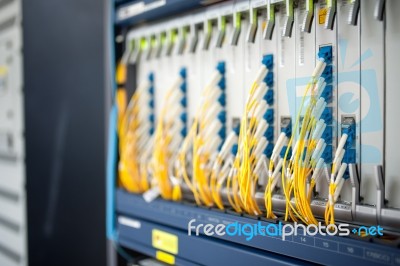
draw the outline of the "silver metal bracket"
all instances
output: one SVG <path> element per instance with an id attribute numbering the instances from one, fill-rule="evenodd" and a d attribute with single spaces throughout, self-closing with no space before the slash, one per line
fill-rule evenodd
<path id="1" fill-rule="evenodd" d="M 216 42 L 216 46 L 217 48 L 221 48 L 225 38 L 226 32 L 226 16 L 220 16 L 218 19 L 218 34 Z"/>
<path id="2" fill-rule="evenodd" d="M 356 218 L 356 210 L 357 206 L 360 202 L 360 187 L 359 176 L 357 170 L 357 168 L 355 164 L 349 164 L 348 169 L 349 167 L 349 172 L 351 184 L 352 197 L 351 195 L 352 202 L 351 205 L 353 220 L 357 219 Z"/>
<path id="3" fill-rule="evenodd" d="M 357 24 L 358 16 L 360 9 L 360 0 L 351 0 L 349 13 L 348 20 L 348 24 L 356 26 Z"/>
<path id="4" fill-rule="evenodd" d="M 337 7 L 336 4 L 336 0 L 328 0 L 327 3 L 327 14 L 325 24 L 325 29 L 333 30 L 335 17 L 336 17 L 336 11 Z"/>
<path id="5" fill-rule="evenodd" d="M 314 0 L 307 0 L 306 3 L 306 13 L 304 17 L 303 21 L 301 25 L 301 31 L 304 32 L 310 33 L 312 28 L 312 24 L 314 17 Z"/>
<path id="6" fill-rule="evenodd" d="M 136 64 L 139 59 L 141 51 L 139 41 L 137 40 L 132 40 L 132 48 L 130 53 L 128 54 L 127 61 L 130 64 Z"/>
<path id="7" fill-rule="evenodd" d="M 385 189 L 384 184 L 382 166 L 380 165 L 376 165 L 374 171 L 375 169 L 375 177 L 377 192 L 377 200 L 376 204 L 377 216 L 377 220 L 379 224 L 381 221 L 381 211 L 385 204 Z"/>
<path id="8" fill-rule="evenodd" d="M 275 27 L 275 7 L 272 3 L 271 5 L 271 0 L 268 0 L 267 7 L 267 19 L 265 27 L 263 33 L 263 38 L 267 40 L 271 40 L 272 39 L 273 31 Z"/>
<path id="9" fill-rule="evenodd" d="M 250 8 L 249 13 L 249 20 L 250 22 L 246 36 L 246 41 L 250 43 L 254 43 L 257 29 L 258 25 L 258 20 L 257 9 L 255 8 Z"/>
<path id="10" fill-rule="evenodd" d="M 291 37 L 292 33 L 293 26 L 294 22 L 294 13 L 293 0 L 285 0 L 286 18 L 283 28 L 283 36 L 286 37 Z"/>
<path id="11" fill-rule="evenodd" d="M 150 36 L 146 38 L 147 46 L 146 53 L 145 51 L 145 56 L 146 60 L 150 60 L 152 56 L 153 48 L 151 44 L 151 36 Z"/>
<path id="12" fill-rule="evenodd" d="M 191 25 L 190 26 L 189 43 L 189 49 L 188 49 L 190 53 L 194 53 L 196 50 L 199 39 L 199 27 L 197 24 L 193 24 Z"/>
<path id="13" fill-rule="evenodd" d="M 235 12 L 233 15 L 233 30 L 231 38 L 231 45 L 237 46 L 239 38 L 241 30 L 241 13 L 239 12 Z"/>
<path id="14" fill-rule="evenodd" d="M 208 50 L 209 48 L 212 36 L 213 24 L 211 19 L 207 19 L 204 21 L 203 28 L 204 34 L 204 38 L 202 48 L 204 50 Z"/>
<path id="15" fill-rule="evenodd" d="M 178 42 L 177 49 L 177 54 L 183 54 L 184 50 L 186 46 L 187 39 L 186 38 L 187 36 L 188 26 L 183 26 L 178 29 L 178 39 L 177 44 Z"/>
<path id="16" fill-rule="evenodd" d="M 162 42 L 162 38 L 161 34 L 157 34 L 155 37 L 156 46 L 154 52 L 154 54 L 155 58 L 159 58 L 161 55 L 163 47 L 162 48 L 163 43 Z"/>
<path id="17" fill-rule="evenodd" d="M 376 3 L 374 11 L 374 18 L 378 20 L 379 21 L 383 21 L 384 15 L 385 4 L 385 0 L 377 0 Z"/>
<path id="18" fill-rule="evenodd" d="M 167 40 L 166 51 L 165 55 L 168 56 L 170 56 L 172 53 L 174 49 L 177 34 L 177 29 L 172 29 L 167 32 Z"/>

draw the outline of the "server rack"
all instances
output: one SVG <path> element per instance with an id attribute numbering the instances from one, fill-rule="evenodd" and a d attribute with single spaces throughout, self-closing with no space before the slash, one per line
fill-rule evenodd
<path id="1" fill-rule="evenodd" d="M 389 265 L 396 265 L 400 263 L 399 240 L 389 242 L 384 239 L 369 237 L 350 236 L 345 238 L 334 236 L 326 237 L 319 235 L 313 237 L 309 236 L 293 236 L 284 241 L 279 238 L 269 237 L 258 238 L 251 241 L 246 241 L 246 236 L 237 236 L 232 238 L 210 237 L 203 236 L 195 237 L 188 235 L 188 222 L 194 218 L 199 222 L 215 224 L 235 222 L 246 223 L 277 224 L 284 221 L 273 220 L 236 213 L 232 211 L 221 211 L 217 209 L 198 206 L 188 203 L 178 203 L 157 199 L 149 203 L 145 201 L 141 195 L 130 194 L 123 190 L 116 187 L 116 172 L 118 156 L 117 151 L 117 136 L 115 130 L 117 122 L 117 111 L 115 105 L 110 112 L 107 176 L 107 236 L 110 241 L 127 249 L 137 251 L 169 264 L 188 265 L 219 265 L 223 264 L 236 265 L 248 264 L 252 265 L 264 263 L 292 265 L 305 264 L 329 264 L 358 263 L 368 265 L 384 264 Z M 185 6 L 190 1 L 160 1 L 163 3 L 153 4 L 159 1 L 144 1 L 140 11 L 133 11 L 130 17 L 127 10 L 138 2 L 116 1 L 111 4 L 111 9 L 113 30 L 111 30 L 113 40 L 116 35 L 124 35 L 127 26 L 162 16 L 167 16 L 180 12 L 193 10 L 202 4 L 198 1 L 191 1 L 191 5 Z M 113 47 L 115 41 L 111 41 L 111 47 L 112 53 L 116 51 L 121 53 L 121 47 Z M 174 10 L 174 5 L 180 6 L 182 10 Z M 116 58 L 110 58 L 114 63 Z M 158 235 L 161 230 L 162 236 Z"/>

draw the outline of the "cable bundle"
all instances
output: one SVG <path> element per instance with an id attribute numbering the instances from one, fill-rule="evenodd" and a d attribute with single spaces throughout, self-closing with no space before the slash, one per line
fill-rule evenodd
<path id="1" fill-rule="evenodd" d="M 225 138 L 226 131 L 225 92 L 225 63 L 221 62 L 217 64 L 217 69 L 213 74 L 210 82 L 203 91 L 202 98 L 198 111 L 196 112 L 195 119 L 191 128 L 181 147 L 179 154 L 179 160 L 176 166 L 176 174 L 178 178 L 183 178 L 192 192 L 198 205 L 203 204 L 209 206 L 213 205 L 213 200 L 210 187 L 210 180 L 212 173 L 212 169 L 213 163 L 221 147 L 222 142 Z M 192 157 L 192 164 L 188 164 L 187 155 Z M 191 168 L 191 172 L 187 171 Z M 189 176 L 193 177 L 190 180 Z"/>
<path id="2" fill-rule="evenodd" d="M 186 135 L 186 81 L 186 69 L 182 68 L 179 76 L 167 92 L 162 108 L 160 112 L 155 134 L 154 146 L 151 165 L 153 179 L 152 184 L 154 186 L 158 186 L 161 196 L 165 199 L 172 199 L 176 201 L 181 199 L 181 193 L 180 184 L 175 176 L 174 178 L 173 169 L 174 163 L 177 159 L 177 154 L 181 143 Z"/>
<path id="3" fill-rule="evenodd" d="M 296 121 L 294 131 L 299 133 L 291 136 L 289 142 L 288 137 L 285 133 L 281 133 L 272 154 L 269 169 L 269 174 L 273 179 L 275 172 L 281 170 L 282 184 L 284 193 L 286 200 L 286 210 L 285 219 L 288 220 L 289 216 L 294 221 L 300 220 L 306 224 L 318 224 L 318 223 L 312 212 L 310 204 L 313 190 L 318 180 L 329 163 L 329 156 L 325 156 L 325 150 L 328 144 L 328 139 L 331 135 L 326 135 L 327 124 L 325 119 L 328 119 L 324 113 L 326 109 L 327 103 L 325 98 L 321 96 L 325 89 L 326 85 L 325 78 L 320 76 L 326 69 L 325 57 L 321 57 L 318 62 L 310 81 L 307 85 L 306 89 Z M 347 163 L 341 164 L 344 153 L 343 146 L 346 141 L 346 134 L 344 134 L 339 144 L 332 166 L 332 170 L 331 183 L 329 189 L 329 200 L 325 215 L 326 224 L 334 223 L 334 204 L 339 194 L 343 182 L 340 181 L 347 167 Z M 287 140 L 288 142 L 287 147 L 294 147 L 292 153 L 290 148 L 283 148 Z M 294 196 L 294 205 L 291 200 Z"/>
<path id="4" fill-rule="evenodd" d="M 147 190 L 149 186 L 148 181 L 149 162 L 151 157 L 154 128 L 154 86 L 153 88 L 154 76 L 150 73 L 147 80 L 143 81 L 137 88 L 130 101 L 123 115 L 118 129 L 119 141 L 119 154 L 120 158 L 118 168 L 120 184 L 130 192 L 141 193 Z"/>
<path id="5" fill-rule="evenodd" d="M 342 188 L 344 184 L 344 181 L 348 179 L 348 177 L 344 175 L 348 164 L 344 162 L 342 163 L 343 158 L 345 154 L 345 146 L 347 142 L 349 136 L 347 132 L 342 135 L 338 145 L 333 162 L 330 180 L 329 189 L 329 196 L 325 211 L 325 220 L 326 224 L 335 224 L 334 210 L 334 206 L 340 194 Z"/>
<path id="6" fill-rule="evenodd" d="M 267 159 L 266 154 L 268 150 L 267 147 L 269 142 L 266 135 L 268 128 L 273 121 L 273 109 L 268 109 L 268 105 L 264 97 L 268 91 L 266 77 L 271 78 L 267 75 L 273 64 L 272 56 L 268 55 L 263 58 L 262 65 L 250 90 L 248 99 L 246 103 L 244 114 L 241 121 L 240 131 L 238 145 L 238 150 L 233 167 L 228 177 L 227 185 L 228 191 L 228 200 L 233 208 L 238 212 L 245 211 L 250 214 L 257 215 L 262 214 L 254 198 L 258 180 L 262 172 L 262 166 L 266 164 Z"/>
<path id="7" fill-rule="evenodd" d="M 212 167 L 212 171 L 210 183 L 210 187 L 212 195 L 213 200 L 219 209 L 224 209 L 223 201 L 221 195 L 221 189 L 226 183 L 227 178 L 230 173 L 233 166 L 235 156 L 236 156 L 238 148 L 238 138 L 240 127 L 236 126 L 228 135 L 219 152 Z"/>
<path id="8" fill-rule="evenodd" d="M 270 174 L 273 169 L 273 161 L 278 161 L 275 171 L 281 167 L 282 176 L 282 185 L 286 201 L 286 211 L 285 220 L 290 216 L 292 220 L 297 221 L 297 218 L 308 224 L 318 224 L 311 210 L 310 203 L 310 196 L 316 182 L 321 174 L 322 167 L 325 163 L 321 156 L 326 146 L 325 141 L 321 137 L 326 127 L 325 121 L 320 118 L 326 104 L 325 100 L 319 96 L 321 91 L 325 88 L 326 84 L 324 78 L 320 78 L 326 64 L 322 58 L 318 63 L 307 86 L 296 121 L 294 132 L 298 131 L 299 124 L 301 123 L 298 135 L 294 134 L 290 137 L 288 147 L 294 146 L 293 150 L 290 155 L 290 148 L 284 149 L 284 155 L 278 156 L 288 138 L 283 132 L 280 136 L 274 149 L 269 169 Z M 290 201 L 293 194 L 295 201 L 295 205 Z M 310 97 L 307 96 L 311 90 Z"/>
<path id="9" fill-rule="evenodd" d="M 120 141 L 120 151 L 119 174 L 121 184 L 129 191 L 139 193 L 149 190 L 148 173 L 152 174 L 152 187 L 157 188 L 164 199 L 179 201 L 182 197 L 181 184 L 183 179 L 191 191 L 197 204 L 224 208 L 221 191 L 225 186 L 227 199 L 235 211 L 258 215 L 263 213 L 257 203 L 255 196 L 259 181 L 265 185 L 264 199 L 267 219 L 275 219 L 272 203 L 272 196 L 281 174 L 282 191 L 286 200 L 285 220 L 301 221 L 307 224 L 318 224 L 310 205 L 315 187 L 322 175 L 328 173 L 328 166 L 332 164 L 328 201 L 325 212 L 325 223 L 334 223 L 334 205 L 348 176 L 346 172 L 348 163 L 352 162 L 354 155 L 345 155 L 346 150 L 351 150 L 354 136 L 354 127 L 350 124 L 343 132 L 332 161 L 332 107 L 327 107 L 331 99 L 332 83 L 331 48 L 322 47 L 320 51 L 317 65 L 308 84 L 292 131 L 291 121 L 282 127 L 281 133 L 273 147 L 273 128 L 274 114 L 272 106 L 273 58 L 271 54 L 263 57 L 262 65 L 250 90 L 240 125 L 232 130 L 226 139 L 225 82 L 225 63 L 220 61 L 209 83 L 203 91 L 200 105 L 195 115 L 193 124 L 189 131 L 186 130 L 186 70 L 182 69 L 179 76 L 167 93 L 154 136 L 154 100 L 153 75 L 139 85 L 128 106 L 124 108 L 124 93 L 117 94 L 117 100 L 121 106 L 118 132 Z M 121 70 L 119 77 L 122 81 L 125 72 Z"/>

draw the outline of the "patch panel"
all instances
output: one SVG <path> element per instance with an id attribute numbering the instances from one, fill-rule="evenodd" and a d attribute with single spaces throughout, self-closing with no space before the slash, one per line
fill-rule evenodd
<path id="1" fill-rule="evenodd" d="M 199 210 L 216 209 L 225 217 L 249 217 L 273 223 L 298 221 L 307 224 L 348 222 L 355 226 L 362 224 L 381 224 L 388 232 L 396 234 L 393 226 L 398 224 L 397 211 L 385 204 L 383 174 L 379 163 L 372 168 L 363 162 L 367 149 L 362 150 L 363 137 L 366 136 L 366 143 L 376 145 L 383 150 L 383 144 L 371 138 L 376 134 L 366 135 L 362 129 L 369 126 L 364 120 L 368 113 L 362 110 L 376 104 L 367 87 L 369 72 L 362 73 L 361 69 L 372 66 L 365 63 L 372 53 L 362 54 L 360 43 L 362 39 L 361 26 L 366 15 L 364 8 L 372 5 L 345 1 L 313 1 L 299 0 L 295 1 L 237 1 L 207 8 L 204 13 L 200 9 L 194 22 L 188 21 L 188 36 L 195 34 L 200 46 L 190 52 L 197 63 L 186 61 L 188 68 L 187 103 L 189 120 L 198 125 L 195 129 L 187 129 L 187 137 L 181 147 L 181 152 L 172 177 L 179 179 L 185 205 L 195 202 Z M 359 191 L 368 191 L 362 187 L 377 188 L 375 199 L 362 202 Z M 220 75 L 208 87 L 205 83 L 211 76 L 215 64 Z M 204 105 L 201 93 L 216 101 Z M 203 125 L 201 121 L 208 121 L 208 116 L 219 123 Z M 204 117 L 196 122 L 198 109 L 203 109 Z M 310 240 L 316 246 L 319 240 L 304 239 L 305 246 Z M 376 182 L 370 186 L 366 181 L 373 177 Z M 381 22 L 375 22 L 374 27 L 383 27 Z M 201 76 L 195 78 L 194 72 L 202 72 Z M 384 92 L 378 88 L 379 96 Z M 236 117 L 242 117 L 239 124 Z M 375 205 L 363 204 L 379 202 Z M 202 82 L 202 89 L 197 87 Z"/>
<path id="2" fill-rule="evenodd" d="M 332 69 L 331 73 L 326 73 L 329 79 L 332 77 L 331 83 L 326 83 L 326 87 L 331 86 L 332 101 L 328 102 L 327 103 L 326 107 L 332 107 L 332 119 L 333 123 L 326 125 L 332 127 L 332 138 L 328 142 L 323 154 L 328 159 L 327 166 L 328 170 L 331 167 L 329 166 L 333 159 L 337 144 L 337 105 L 338 101 L 337 97 L 338 93 L 337 81 L 338 75 L 338 64 L 337 64 L 339 56 L 338 51 L 338 26 L 337 5 L 336 1 L 332 2 L 324 1 L 320 1 L 315 4 L 316 24 L 315 28 L 316 38 L 316 44 L 315 48 L 317 56 L 316 64 L 318 62 L 318 58 L 324 58 L 329 70 Z M 316 183 L 315 189 L 318 194 L 319 198 L 328 199 L 329 197 L 329 189 L 324 182 L 321 181 Z M 326 154 L 331 150 L 333 154 Z M 331 131 L 329 130 L 329 136 Z M 320 180 L 324 180 L 321 177 Z"/>
<path id="3" fill-rule="evenodd" d="M 187 69 L 184 67 L 182 67 L 179 72 L 179 74 L 182 79 L 182 81 L 180 85 L 179 84 L 179 89 L 182 94 L 182 98 L 180 101 L 181 106 L 182 104 L 183 109 L 180 115 L 179 114 L 180 119 L 183 124 L 182 128 L 180 132 L 180 133 L 183 139 L 187 134 L 187 86 Z"/>
<path id="4" fill-rule="evenodd" d="M 337 119 L 338 123 L 337 132 L 339 138 L 341 135 L 340 118 L 344 116 L 353 116 L 356 122 L 355 131 L 356 136 L 361 136 L 360 126 L 361 112 L 360 108 L 349 108 L 351 104 L 347 97 L 351 97 L 353 100 L 357 99 L 361 99 L 361 65 L 355 66 L 350 65 L 358 61 L 362 53 L 361 48 L 361 31 L 364 31 L 364 25 L 361 29 L 361 13 L 355 1 L 349 2 L 341 0 L 337 2 L 337 15 L 338 41 L 337 52 L 339 56 L 337 62 L 338 72 L 337 95 Z M 360 158 L 360 137 L 355 138 L 354 150 L 347 150 L 345 157 L 351 153 L 355 156 L 354 164 L 359 168 Z M 351 190 L 350 186 L 344 186 L 341 193 L 341 199 L 346 201 L 351 201 Z M 346 171 L 345 176 L 348 176 Z"/>
<path id="5" fill-rule="evenodd" d="M 313 19 L 314 9 L 314 3 L 310 3 L 311 1 L 302 0 L 297 2 L 297 8 L 295 8 L 295 13 L 294 30 L 296 34 L 295 39 L 296 47 L 295 64 L 295 78 L 288 81 L 295 91 L 295 95 L 296 99 L 295 106 L 291 106 L 291 112 L 296 114 L 300 112 L 300 108 L 305 88 L 310 78 L 310 75 L 315 67 L 316 54 L 308 53 L 309 50 L 315 50 L 316 42 L 316 29 L 315 20 Z M 300 133 L 302 126 L 302 121 L 298 121 L 300 122 L 296 135 Z M 304 114 L 303 112 L 301 119 L 302 119 Z"/>
<path id="6" fill-rule="evenodd" d="M 278 92 L 279 88 L 278 83 L 278 72 L 279 64 L 277 51 L 278 47 L 278 40 L 280 39 L 279 30 L 274 31 L 275 25 L 275 7 L 268 1 L 264 1 L 262 6 L 258 9 L 259 15 L 258 17 L 260 25 L 266 25 L 258 28 L 261 30 L 258 33 L 258 41 L 260 44 L 261 54 L 266 55 L 263 58 L 265 64 L 269 70 L 264 80 L 268 88 L 266 93 L 263 98 L 267 103 L 270 108 L 274 109 L 274 122 L 269 125 L 264 137 L 269 141 L 264 151 L 264 155 L 269 159 L 271 157 L 274 145 L 280 130 L 278 118 L 279 116 L 277 105 L 279 101 L 278 96 Z M 266 186 L 265 182 L 261 185 Z"/>
<path id="7" fill-rule="evenodd" d="M 149 117 L 150 126 L 149 133 L 151 136 L 154 132 L 155 128 L 155 122 L 154 118 L 155 114 L 154 115 L 155 110 L 154 93 L 154 73 L 150 73 L 148 77 L 149 82 L 150 84 L 148 90 L 149 95 L 150 95 L 149 99 L 148 104 L 150 108 Z"/>
<path id="8" fill-rule="evenodd" d="M 333 130 L 332 126 L 333 120 L 333 111 L 332 107 L 326 107 L 321 115 L 321 119 L 323 119 L 327 125 L 325 130 L 322 135 L 322 137 L 328 145 L 324 152 L 322 156 L 326 163 L 332 163 L 332 155 L 328 153 L 333 150 L 332 148 Z M 319 48 L 318 55 L 319 58 L 323 59 L 326 64 L 326 66 L 322 72 L 321 76 L 326 84 L 325 90 L 332 88 L 333 76 L 332 55 L 332 46 L 328 45 L 327 46 L 323 46 Z"/>
<path id="9" fill-rule="evenodd" d="M 151 184 L 151 189 L 144 193 L 144 198 L 150 201 L 159 194 L 163 198 L 168 200 L 173 199 L 178 199 L 182 196 L 180 190 L 177 186 L 177 181 L 174 177 L 168 178 L 164 175 L 165 168 L 169 172 L 173 170 L 174 164 L 180 144 L 187 134 L 187 113 L 186 96 L 187 90 L 186 86 L 187 70 L 183 66 L 179 71 L 179 75 L 168 90 L 164 93 L 166 96 L 162 104 L 162 107 L 158 116 L 157 126 L 154 135 L 153 133 L 154 142 L 151 153 L 151 160 L 142 162 L 141 167 L 145 168 L 152 173 Z M 167 110 L 171 111 L 168 114 Z"/>
<path id="10" fill-rule="evenodd" d="M 271 146 L 274 142 L 274 133 L 275 135 L 274 128 L 275 122 L 274 101 L 274 58 L 272 54 L 267 54 L 263 56 L 262 63 L 269 70 L 265 77 L 263 81 L 267 87 L 267 92 L 264 94 L 263 99 L 269 106 L 263 117 L 263 118 L 268 124 L 267 130 L 265 130 L 264 135 L 268 143 L 265 148 L 263 153 L 269 159 L 272 153 Z"/>
<path id="11" fill-rule="evenodd" d="M 226 127 L 227 129 L 226 123 L 227 121 L 225 108 L 226 110 L 226 99 L 225 92 L 226 86 L 225 77 L 226 71 L 225 62 L 222 61 L 218 63 L 217 68 L 222 77 L 221 78 L 217 85 L 221 91 L 220 97 L 217 100 L 223 110 L 219 112 L 218 116 L 217 117 L 220 122 L 221 122 L 222 126 L 218 133 L 219 136 L 222 141 L 226 138 Z"/>

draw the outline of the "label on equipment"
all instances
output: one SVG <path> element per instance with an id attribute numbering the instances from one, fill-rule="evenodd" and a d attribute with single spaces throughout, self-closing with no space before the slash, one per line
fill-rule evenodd
<path id="1" fill-rule="evenodd" d="M 176 235 L 162 231 L 157 229 L 153 229 L 152 232 L 152 246 L 157 249 L 161 250 L 174 254 L 178 254 L 178 238 Z"/>
<path id="2" fill-rule="evenodd" d="M 137 220 L 136 220 L 121 216 L 118 217 L 118 222 L 119 224 L 127 226 L 132 228 L 139 229 L 141 228 L 141 222 Z"/>
<path id="3" fill-rule="evenodd" d="M 160 261 L 164 262 L 168 264 L 174 265 L 175 263 L 175 257 L 173 255 L 160 251 L 156 251 L 156 259 L 158 259 Z"/>
<path id="4" fill-rule="evenodd" d="M 321 8 L 320 10 L 319 8 L 318 17 L 318 22 L 321 26 L 321 24 L 325 24 L 327 13 L 327 9 L 325 8 Z"/>

